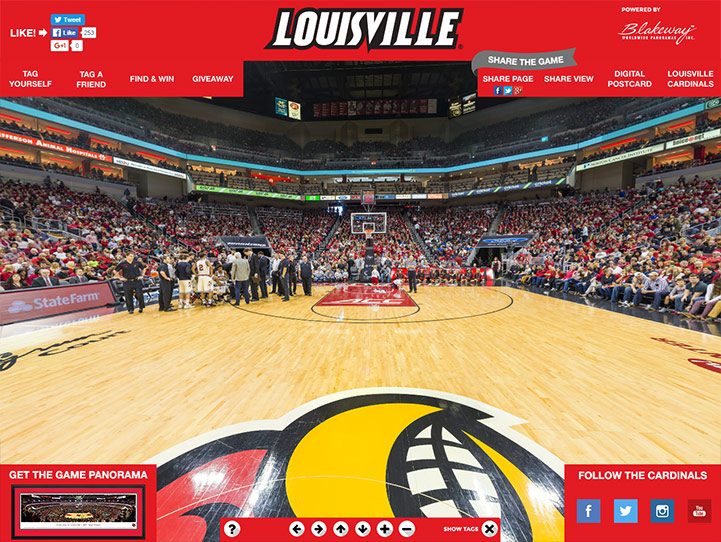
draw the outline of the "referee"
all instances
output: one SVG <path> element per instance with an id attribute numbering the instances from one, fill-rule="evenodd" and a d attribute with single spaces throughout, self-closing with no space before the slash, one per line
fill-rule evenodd
<path id="1" fill-rule="evenodd" d="M 313 295 L 312 294 L 313 265 L 308 260 L 307 256 L 303 256 L 299 267 L 300 269 L 300 276 L 304 293 L 304 295 L 309 296 Z"/>
<path id="2" fill-rule="evenodd" d="M 407 263 L 407 276 L 409 288 L 409 292 L 417 293 L 417 272 L 416 268 L 417 266 L 415 261 L 412 257 Z"/>
<path id="3" fill-rule="evenodd" d="M 142 313 L 145 306 L 142 289 L 142 282 L 140 279 L 143 273 L 145 267 L 140 259 L 136 257 L 133 252 L 128 252 L 124 260 L 116 266 L 115 272 L 115 276 L 122 281 L 123 285 L 125 302 L 129 314 L 134 314 L 134 309 L 133 294 L 138 300 L 139 313 Z"/>

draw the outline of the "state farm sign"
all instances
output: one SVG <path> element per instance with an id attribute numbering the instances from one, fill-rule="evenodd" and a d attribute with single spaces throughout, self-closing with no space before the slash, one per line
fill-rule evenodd
<path id="1" fill-rule="evenodd" d="M 91 282 L 93 283 L 46 288 L 37 288 L 0 292 L 0 325 L 33 319 L 100 307 L 116 301 L 108 282 Z"/>

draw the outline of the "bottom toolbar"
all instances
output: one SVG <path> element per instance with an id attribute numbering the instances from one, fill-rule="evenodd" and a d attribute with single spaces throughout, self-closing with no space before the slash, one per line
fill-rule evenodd
<path id="1" fill-rule="evenodd" d="M 279 542 L 299 540 L 314 540 L 321 538 L 332 540 L 338 539 L 371 541 L 411 539 L 415 542 L 436 542 L 440 540 L 457 542 L 478 541 L 500 542 L 500 519 L 496 518 L 338 518 L 222 518 L 221 523 L 221 542 Z"/>

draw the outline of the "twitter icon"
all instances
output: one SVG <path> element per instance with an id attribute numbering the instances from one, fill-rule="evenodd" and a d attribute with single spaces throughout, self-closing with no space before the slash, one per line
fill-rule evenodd
<path id="1" fill-rule="evenodd" d="M 85 26 L 85 14 L 51 14 L 51 26 Z"/>
<path id="2" fill-rule="evenodd" d="M 637 499 L 614 499 L 614 523 L 638 523 L 638 503 Z"/>

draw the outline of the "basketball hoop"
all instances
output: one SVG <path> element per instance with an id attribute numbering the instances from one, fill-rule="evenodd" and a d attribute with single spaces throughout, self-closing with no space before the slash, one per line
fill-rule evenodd
<path id="1" fill-rule="evenodd" d="M 366 240 L 371 239 L 372 239 L 372 235 L 374 231 L 373 229 L 364 229 L 365 237 Z"/>

